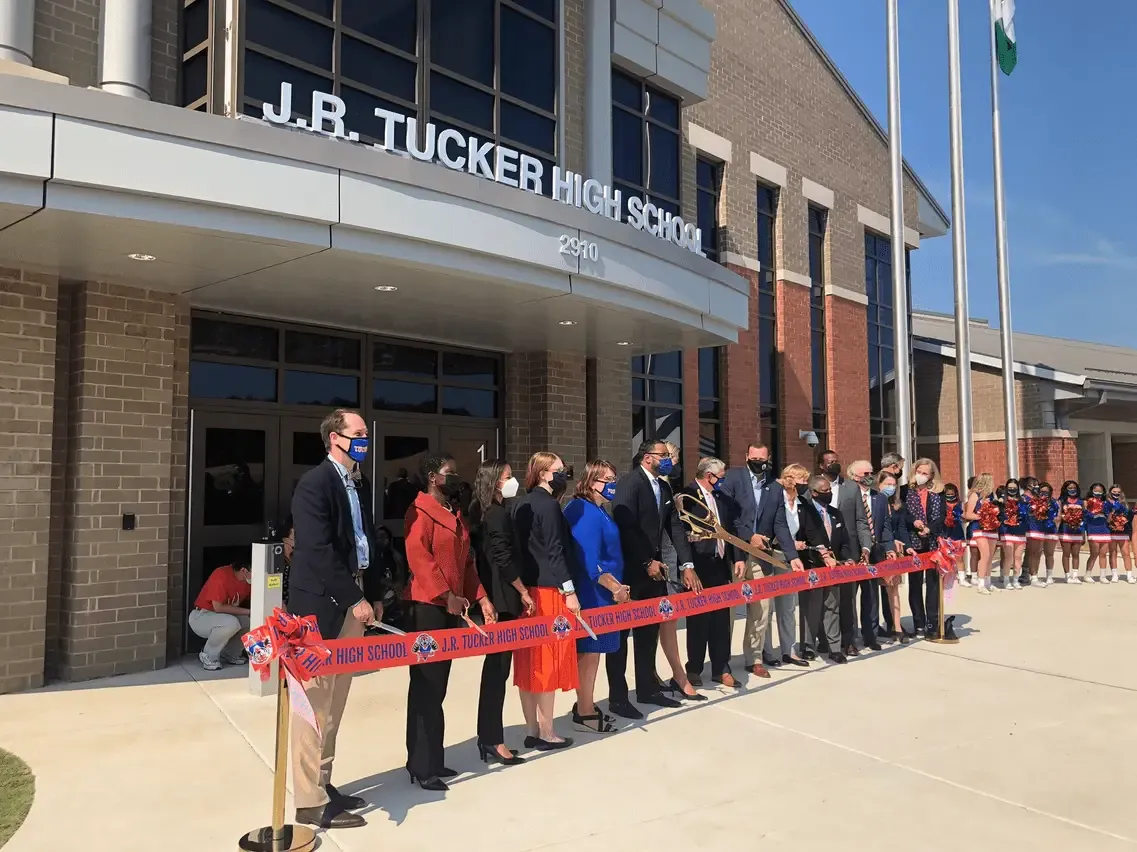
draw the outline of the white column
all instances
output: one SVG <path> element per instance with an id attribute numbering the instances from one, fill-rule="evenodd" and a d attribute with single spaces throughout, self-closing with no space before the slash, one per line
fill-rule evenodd
<path id="1" fill-rule="evenodd" d="M 585 174 L 605 185 L 612 181 L 612 98 L 611 87 L 612 65 L 612 25 L 611 0 L 591 0 L 586 6 L 586 74 L 584 115 L 585 133 Z"/>
<path id="2" fill-rule="evenodd" d="M 32 65 L 34 38 L 34 0 L 0 0 L 0 61 L 9 61 L 28 66 Z"/>
<path id="3" fill-rule="evenodd" d="M 150 77 L 152 41 L 152 0 L 115 0 L 108 2 L 102 2 L 99 59 L 99 86 L 106 91 L 129 97 L 150 100 Z"/>

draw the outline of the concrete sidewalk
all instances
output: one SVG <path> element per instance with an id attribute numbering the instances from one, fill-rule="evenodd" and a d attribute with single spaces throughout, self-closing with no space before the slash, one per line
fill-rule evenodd
<path id="1" fill-rule="evenodd" d="M 602 848 L 684 850 L 694 844 L 719 850 L 916 848 L 1109 850 L 1137 848 L 1137 809 L 1133 808 L 1133 755 L 1137 753 L 1137 671 L 1125 655 L 1137 639 L 1137 586 L 1064 586 L 997 593 L 987 598 L 960 589 L 948 612 L 961 613 L 959 646 L 898 645 L 839 666 L 815 664 L 810 670 L 781 671 L 730 696 L 708 691 L 712 702 L 653 714 L 647 722 L 606 738 L 575 734 L 563 718 L 559 727 L 579 743 L 565 752 L 534 756 L 522 767 L 486 769 L 477 761 L 474 722 L 480 661 L 455 663 L 448 699 L 448 765 L 463 772 L 445 796 L 411 788 L 404 770 L 406 671 L 371 674 L 356 680 L 340 740 L 335 782 L 370 801 L 367 828 L 325 836 L 324 850 L 427 850 L 446 845 L 472 852 Z M 37 775 L 37 797 L 30 816 L 5 852 L 41 852 L 77 842 L 91 852 L 234 850 L 239 836 L 270 818 L 274 700 L 251 698 L 238 671 L 205 674 L 193 662 L 161 672 L 0 697 L 0 745 L 22 756 Z M 507 705 L 508 740 L 520 746 L 520 711 L 513 693 Z M 566 713 L 574 698 L 561 696 L 557 708 Z"/>

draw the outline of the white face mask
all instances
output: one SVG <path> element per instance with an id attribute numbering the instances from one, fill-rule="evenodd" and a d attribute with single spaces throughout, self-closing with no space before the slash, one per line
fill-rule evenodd
<path id="1" fill-rule="evenodd" d="M 516 496 L 519 489 L 519 485 L 518 481 L 515 477 L 511 477 L 501 485 L 501 492 L 504 499 L 510 499 Z"/>
<path id="2" fill-rule="evenodd" d="M 924 486 L 929 482 L 930 478 L 927 474 L 916 474 L 915 481 L 918 486 Z"/>

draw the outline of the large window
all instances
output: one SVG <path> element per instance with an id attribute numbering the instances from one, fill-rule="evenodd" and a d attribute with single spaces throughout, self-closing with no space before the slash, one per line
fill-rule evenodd
<path id="1" fill-rule="evenodd" d="M 758 334 L 759 410 L 762 439 L 768 446 L 775 471 L 780 474 L 781 457 L 780 452 L 781 416 L 778 403 L 778 358 L 776 330 L 775 285 L 775 221 L 778 197 L 776 189 L 760 184 L 757 189 L 757 241 L 760 270 L 758 278 Z"/>
<path id="2" fill-rule="evenodd" d="M 724 351 L 723 347 L 703 347 L 698 352 L 699 373 L 698 377 L 699 389 L 699 457 L 720 457 L 723 450 L 722 413 L 723 395 L 721 381 L 721 361 Z"/>
<path id="3" fill-rule="evenodd" d="M 720 254 L 719 223 L 719 207 L 723 168 L 722 164 L 701 157 L 697 158 L 696 178 L 698 196 L 697 215 L 697 227 L 701 230 L 702 240 L 701 247 L 705 256 L 718 263 Z"/>
<path id="4" fill-rule="evenodd" d="M 210 58 L 216 24 L 213 14 L 214 0 L 186 0 L 179 23 L 181 63 L 179 79 L 181 105 L 197 111 L 208 112 L 215 86 L 215 76 Z"/>
<path id="5" fill-rule="evenodd" d="M 893 258 L 890 239 L 866 231 L 865 238 L 865 253 L 869 379 L 870 442 L 873 462 L 878 463 L 882 453 L 896 451 L 895 350 L 894 345 L 895 336 L 892 275 Z M 911 281 L 908 252 L 905 256 L 906 274 L 910 305 L 911 301 Z"/>
<path id="6" fill-rule="evenodd" d="M 682 378 L 682 351 L 675 351 L 666 353 L 633 357 L 632 362 L 632 453 L 636 451 L 643 440 L 650 439 L 669 441 L 682 448 L 683 395 Z"/>
<path id="7" fill-rule="evenodd" d="M 810 315 L 812 382 L 812 427 L 822 446 L 827 446 L 828 425 L 827 412 L 826 324 L 824 298 L 824 282 L 825 241 L 827 214 L 825 210 L 810 206 L 808 210 L 810 290 Z"/>
<path id="8" fill-rule="evenodd" d="M 628 200 L 633 196 L 641 197 L 675 216 L 680 214 L 681 159 L 680 104 L 677 99 L 618 70 L 612 70 L 612 117 L 613 187 L 622 193 L 625 208 L 621 217 L 626 217 Z"/>
<path id="9" fill-rule="evenodd" d="M 292 82 L 294 114 L 307 114 L 313 89 L 336 94 L 346 102 L 349 127 L 369 142 L 383 140 L 384 120 L 373 115 L 377 106 L 419 119 L 420 145 L 425 139 L 425 122 L 433 122 L 440 131 L 451 127 L 541 158 L 549 174 L 557 155 L 557 0 L 261 0 L 244 0 L 241 109 L 259 117 L 263 101 L 277 102 L 282 81 Z"/>

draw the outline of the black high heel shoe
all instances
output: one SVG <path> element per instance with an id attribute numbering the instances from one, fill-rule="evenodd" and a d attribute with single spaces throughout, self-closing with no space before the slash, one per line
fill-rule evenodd
<path id="1" fill-rule="evenodd" d="M 411 779 L 412 785 L 417 783 L 420 788 L 427 791 L 444 792 L 450 789 L 448 785 L 442 779 L 437 776 L 433 776 L 425 779 L 416 777 L 408 768 L 408 774 Z"/>
<path id="2" fill-rule="evenodd" d="M 488 764 L 499 763 L 505 766 L 513 766 L 522 764 L 526 761 L 514 751 L 510 750 L 511 756 L 507 758 L 502 756 L 495 746 L 490 746 L 482 744 L 478 744 L 479 752 L 482 762 Z"/>

